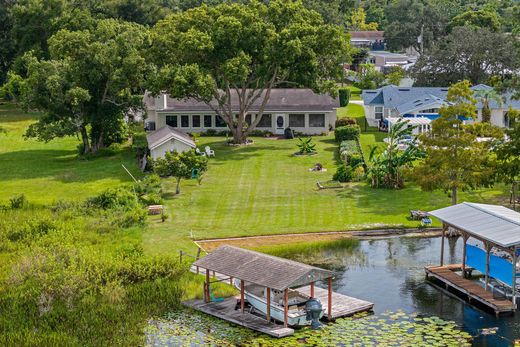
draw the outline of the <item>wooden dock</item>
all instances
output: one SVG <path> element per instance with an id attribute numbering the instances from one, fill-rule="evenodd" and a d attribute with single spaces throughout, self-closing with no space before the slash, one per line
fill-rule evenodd
<path id="1" fill-rule="evenodd" d="M 351 297 L 336 292 L 332 292 L 332 313 L 331 318 L 332 320 L 343 317 L 351 316 L 357 313 L 373 310 L 374 303 Z M 328 310 L 327 303 L 328 293 L 326 289 L 320 288 L 315 286 L 314 293 L 315 298 L 319 299 L 325 310 L 323 319 L 328 319 Z M 307 286 L 296 289 L 305 294 L 309 295 L 310 291 L 310 286 Z"/>
<path id="2" fill-rule="evenodd" d="M 235 310 L 237 303 L 237 298 L 233 297 L 229 297 L 222 302 L 212 302 L 206 303 L 202 300 L 192 300 L 183 302 L 183 305 L 235 324 L 278 338 L 289 336 L 294 333 L 294 329 L 290 328 L 284 328 L 283 325 L 265 321 L 266 319 L 248 312 L 247 310 L 242 313 L 240 309 Z"/>
<path id="3" fill-rule="evenodd" d="M 493 293 L 487 290 L 475 282 L 464 278 L 454 272 L 462 268 L 462 264 L 451 264 L 453 265 L 441 266 L 431 266 L 425 268 L 427 278 L 433 278 L 439 281 L 448 289 L 451 287 L 457 291 L 471 303 L 473 301 L 477 302 L 484 306 L 493 310 L 497 316 L 502 313 L 515 312 L 515 305 L 510 301 L 506 299 L 500 299 L 494 298 Z"/>

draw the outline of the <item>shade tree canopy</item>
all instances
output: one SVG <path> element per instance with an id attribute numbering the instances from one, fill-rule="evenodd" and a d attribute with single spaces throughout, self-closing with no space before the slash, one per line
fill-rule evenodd
<path id="1" fill-rule="evenodd" d="M 337 81 L 342 75 L 341 63 L 349 60 L 349 38 L 339 26 L 325 24 L 321 16 L 316 12 L 305 8 L 301 1 L 291 1 L 273 0 L 267 5 L 254 1 L 244 5 L 227 3 L 213 7 L 203 6 L 170 16 L 156 25 L 152 31 L 153 41 L 149 57 L 156 65 L 156 73 L 150 84 L 152 92 L 166 91 L 174 98 L 193 98 L 209 105 L 226 123 L 230 129 L 235 143 L 243 143 L 260 120 L 273 87 L 306 87 L 322 93 L 335 91 Z M 254 103 L 259 104 L 258 117 L 250 124 L 246 124 L 245 118 Z M 232 99 L 238 103 L 238 110 L 233 110 Z"/>
<path id="2" fill-rule="evenodd" d="M 142 50 L 148 42 L 148 31 L 139 25 L 111 19 L 97 21 L 94 29 L 73 31 L 62 29 L 48 40 L 50 60 L 39 59 L 31 51 L 25 55 L 23 61 L 26 76 L 11 74 L 5 90 L 15 95 L 25 107 L 42 111 L 43 115 L 38 122 L 28 127 L 27 136 L 46 141 L 58 137 L 78 135 L 83 139 L 83 153 L 94 152 L 115 142 L 122 142 L 125 138 L 123 117 L 128 110 L 141 108 L 147 64 L 142 55 Z"/>

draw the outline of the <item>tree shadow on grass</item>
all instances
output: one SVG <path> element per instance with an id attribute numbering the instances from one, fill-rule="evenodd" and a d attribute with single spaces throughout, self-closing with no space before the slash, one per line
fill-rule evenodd
<path id="1" fill-rule="evenodd" d="M 121 150 L 109 155 L 90 158 L 86 159 L 77 156 L 77 150 L 40 149 L 42 150 L 27 150 L 7 152 L 0 154 L 0 181 L 20 180 L 27 179 L 47 178 L 65 183 L 80 182 L 91 182 L 108 178 L 125 179 L 127 176 L 120 164 L 124 164 L 136 175 L 139 171 L 133 160 L 133 156 L 130 151 Z"/>

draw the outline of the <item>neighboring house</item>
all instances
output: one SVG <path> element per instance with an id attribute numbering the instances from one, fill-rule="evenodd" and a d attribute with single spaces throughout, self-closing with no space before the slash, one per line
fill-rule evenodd
<path id="1" fill-rule="evenodd" d="M 389 51 L 370 51 L 369 54 L 368 60 L 367 62 L 375 65 L 376 70 L 382 72 L 386 72 L 390 68 L 396 66 L 401 67 L 406 70 L 413 65 L 416 59 L 408 56 L 404 54 L 388 52 Z"/>
<path id="2" fill-rule="evenodd" d="M 314 93 L 311 89 L 272 89 L 270 97 L 256 129 L 268 131 L 274 134 L 284 134 L 284 130 L 289 127 L 296 132 L 312 135 L 327 132 L 334 127 L 336 116 L 336 110 L 339 106 L 339 101 L 327 95 Z M 185 133 L 190 132 L 202 132 L 211 129 L 222 131 L 228 129 L 227 125 L 224 121 L 213 109 L 203 102 L 192 99 L 174 99 L 163 93 L 155 98 L 146 93 L 144 100 L 147 110 L 147 118 L 145 122 L 146 129 L 150 131 L 161 128 L 167 125 L 174 129 Z M 256 119 L 262 99 L 260 97 L 252 106 L 249 113 L 246 117 L 246 121 L 249 125 Z M 239 112 L 236 92 L 231 93 L 233 112 Z"/>
<path id="3" fill-rule="evenodd" d="M 350 42 L 352 46 L 359 48 L 365 48 L 374 51 L 381 51 L 385 49 L 384 36 L 384 31 L 350 31 Z"/>
<path id="4" fill-rule="evenodd" d="M 147 140 L 151 158 L 154 160 L 158 158 L 163 157 L 166 152 L 174 151 L 181 152 L 196 148 L 194 141 L 186 134 L 176 130 L 168 125 L 166 125 L 155 131 L 147 134 Z"/>
<path id="5" fill-rule="evenodd" d="M 371 126 L 377 126 L 381 125 L 382 121 L 388 118 L 405 117 L 425 117 L 430 119 L 434 119 L 438 117 L 439 108 L 447 104 L 446 100 L 448 88 L 426 87 L 398 87 L 394 85 L 387 86 L 373 90 L 363 90 L 362 95 L 367 122 Z M 490 101 L 491 115 L 491 124 L 501 127 L 509 127 L 508 111 L 511 106 L 514 109 L 520 110 L 520 101 L 512 99 L 512 94 L 503 94 L 504 102 L 500 104 L 495 101 Z M 481 121 L 482 106 L 480 102 L 477 105 L 478 112 L 477 119 L 471 120 L 467 122 Z M 485 85 L 478 85 L 471 88 L 474 90 L 492 88 Z"/>

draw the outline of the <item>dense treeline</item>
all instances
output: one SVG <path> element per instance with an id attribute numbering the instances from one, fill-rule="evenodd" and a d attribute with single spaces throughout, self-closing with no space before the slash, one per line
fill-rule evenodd
<path id="1" fill-rule="evenodd" d="M 203 4 L 214 5 L 225 2 L 235 2 L 246 3 L 250 0 L 151 0 L 147 1 L 127 0 L 87 0 L 83 1 L 75 0 L 4 0 L 0 4 L 0 83 L 4 83 L 9 68 L 16 69 L 19 57 L 29 50 L 34 50 L 39 57 L 49 57 L 49 50 L 47 40 L 60 29 L 79 30 L 93 25 L 93 20 L 112 18 L 133 22 L 143 25 L 150 26 L 170 14 L 199 6 Z M 420 48 L 416 38 L 423 32 L 424 44 L 428 47 L 437 39 L 448 34 L 453 26 L 459 24 L 470 24 L 480 26 L 490 26 L 499 31 L 509 32 L 515 29 L 515 20 L 520 14 L 518 10 L 519 5 L 514 0 L 494 1 L 475 0 L 471 1 L 457 0 L 398 0 L 394 1 L 380 0 L 302 0 L 305 6 L 320 13 L 326 22 L 341 25 L 348 29 L 351 25 L 352 15 L 358 6 L 364 9 L 367 23 L 377 23 L 377 29 L 386 31 L 386 39 L 390 49 L 401 49 L 413 46 Z"/>

